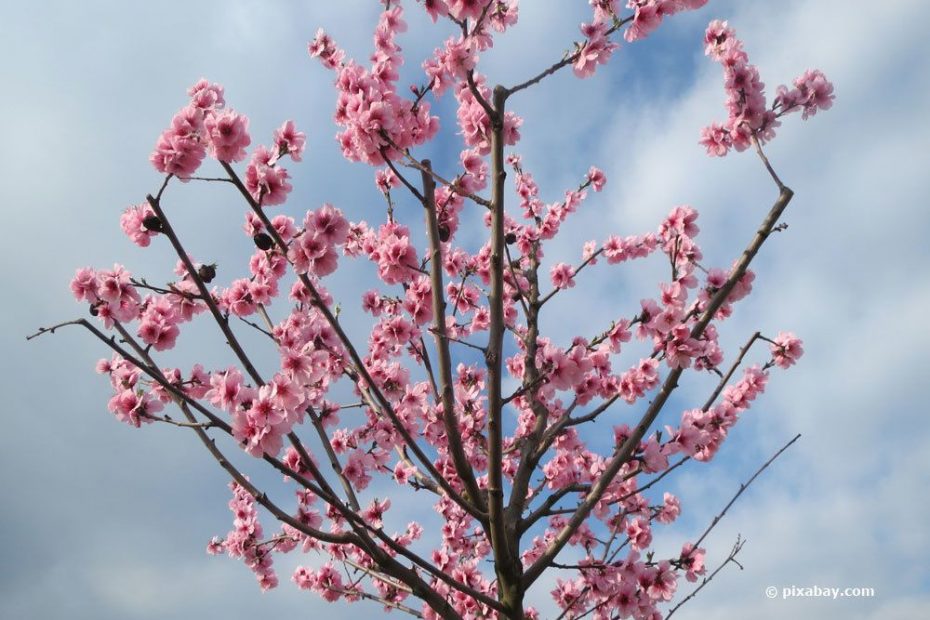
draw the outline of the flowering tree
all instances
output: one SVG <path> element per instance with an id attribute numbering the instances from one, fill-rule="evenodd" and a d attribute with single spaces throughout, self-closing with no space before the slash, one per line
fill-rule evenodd
<path id="1" fill-rule="evenodd" d="M 243 559 L 265 590 L 277 586 L 273 557 L 299 550 L 322 558 L 296 570 L 291 580 L 331 601 L 368 599 L 422 618 L 536 618 L 540 614 L 523 599 L 546 571 L 558 572 L 552 595 L 564 618 L 661 618 L 681 579 L 707 583 L 702 542 L 716 521 L 672 558 L 650 552 L 654 525 L 672 523 L 681 510 L 673 494 L 655 495 L 656 484 L 688 461 L 710 461 L 737 420 L 766 385 L 772 367 L 788 368 L 803 354 L 800 340 L 790 333 L 754 334 L 727 365 L 718 342 L 718 327 L 753 287 L 751 264 L 793 196 L 762 153 L 784 116 L 799 111 L 805 119 L 832 105 L 832 86 L 819 71 L 808 71 L 767 102 L 760 76 L 727 22 L 711 22 L 704 41 L 706 53 L 724 67 L 727 121 L 705 128 L 699 141 L 713 157 L 753 148 L 774 180 L 779 194 L 745 249 L 728 268 L 703 265 L 694 208 L 677 205 L 654 232 L 585 242 L 577 263 L 545 264 L 545 251 L 568 217 L 607 182 L 604 173 L 592 166 L 559 202 L 543 203 L 536 183 L 517 153 L 522 119 L 508 106 L 536 84 L 569 66 L 580 79 L 592 76 L 620 47 L 615 34 L 631 43 L 647 37 L 668 16 L 705 5 L 706 0 L 630 0 L 622 11 L 617 0 L 592 0 L 592 21 L 581 25 L 581 39 L 558 61 L 516 86 L 492 86 L 478 70 L 481 54 L 518 19 L 517 0 L 422 0 L 431 19 L 454 22 L 457 32 L 423 63 L 423 84 L 400 89 L 398 35 L 406 29 L 400 2 L 384 0 L 370 65 L 353 61 L 321 30 L 308 49 L 336 77 L 338 141 L 345 159 L 371 165 L 386 205 L 384 217 L 323 205 L 298 220 L 276 210 L 292 191 L 286 161 L 300 162 L 306 136 L 289 120 L 274 132 L 270 145 L 253 147 L 247 117 L 226 106 L 223 87 L 201 80 L 158 140 L 150 161 L 165 178 L 159 190 L 121 215 L 122 230 L 139 246 L 169 245 L 177 256 L 176 281 L 157 287 L 117 264 L 111 269 L 78 269 L 70 288 L 97 320 L 80 319 L 41 329 L 36 335 L 68 325 L 82 326 L 113 351 L 96 369 L 109 377 L 114 393 L 107 406 L 118 419 L 136 427 L 158 422 L 190 429 L 231 478 L 233 530 L 211 541 L 207 550 Z M 192 259 L 167 213 L 167 194 L 174 181 L 227 183 L 242 195 L 246 234 L 255 241 L 246 276 L 219 284 L 217 266 Z M 597 263 L 616 264 L 663 254 L 670 272 L 652 297 L 622 311 L 610 324 L 562 343 L 540 333 L 540 317 Z M 366 340 L 345 330 L 328 284 L 348 258 L 374 262 L 380 283 L 360 299 L 373 324 Z M 166 368 L 157 360 L 201 314 L 200 329 L 219 328 L 236 360 L 229 368 Z M 430 102 L 452 95 L 463 146 L 457 170 L 438 171 L 415 150 L 436 138 L 441 126 Z M 719 378 L 707 400 L 684 411 L 675 427 L 653 428 L 686 369 Z M 378 498 L 392 482 L 435 509 L 444 523 L 436 533 L 413 521 L 399 532 L 389 529 L 391 499 Z M 292 502 L 275 501 L 225 455 L 236 446 L 282 475 Z M 277 368 L 259 369 L 241 343 L 241 329 L 257 330 L 280 357 Z M 604 413 L 629 422 L 609 427 L 612 449 L 596 451 L 582 429 L 605 425 Z M 487 231 L 485 243 L 471 248 L 457 236 L 462 218 L 481 221 Z M 400 202 L 420 206 L 402 212 L 424 217 L 425 239 L 419 241 L 400 217 Z M 769 354 L 758 365 L 742 365 L 758 342 L 768 342 Z M 649 350 L 643 359 L 621 359 L 634 336 Z M 219 176 L 196 176 L 207 156 L 215 161 Z M 280 524 L 273 533 L 260 521 L 259 506 Z M 733 560 L 742 545 L 739 540 L 722 566 Z M 183 417 L 171 417 L 165 406 L 176 405 Z M 349 392 L 357 402 L 338 403 Z"/>

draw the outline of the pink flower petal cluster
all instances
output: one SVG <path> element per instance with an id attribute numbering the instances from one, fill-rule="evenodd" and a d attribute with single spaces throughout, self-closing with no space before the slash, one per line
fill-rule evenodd
<path id="1" fill-rule="evenodd" d="M 250 144 L 247 118 L 230 110 L 224 110 L 225 102 L 222 86 L 215 84 L 210 84 L 205 80 L 201 80 L 188 91 L 190 102 L 176 114 L 168 128 L 160 135 L 150 159 L 157 171 L 187 180 L 196 172 L 208 151 L 212 157 L 224 162 L 239 161 L 245 157 L 245 147 Z"/>
<path id="2" fill-rule="evenodd" d="M 298 273 L 308 273 L 320 278 L 336 271 L 338 258 L 336 246 L 344 244 L 348 238 L 349 226 L 341 211 L 328 204 L 324 204 L 319 210 L 307 212 L 303 225 L 303 230 L 297 234 L 288 251 L 288 257 Z"/>
<path id="3" fill-rule="evenodd" d="M 259 520 L 254 499 L 250 493 L 236 482 L 232 482 L 229 486 L 233 493 L 233 498 L 228 505 L 234 516 L 233 528 L 222 541 L 214 539 L 210 547 L 218 551 L 221 545 L 231 557 L 240 558 L 254 573 L 263 592 L 278 586 L 278 579 L 273 568 L 272 548 L 263 540 L 263 529 Z"/>
<path id="4" fill-rule="evenodd" d="M 402 58 L 400 46 L 395 42 L 396 35 L 406 29 L 401 7 L 396 5 L 382 11 L 374 36 L 375 51 L 372 57 L 372 66 L 367 70 L 352 61 L 343 64 L 344 51 L 338 50 L 327 35 L 320 31 L 309 47 L 311 56 L 320 58 L 324 65 L 337 71 L 336 86 L 339 94 L 334 121 L 345 129 L 337 138 L 347 159 L 378 165 L 384 163 L 385 157 L 392 158 L 398 156 L 398 150 L 416 146 L 434 137 L 438 129 L 438 118 L 430 115 L 429 103 L 421 100 L 417 105 L 400 97 L 395 90 Z"/>
<path id="5" fill-rule="evenodd" d="M 585 42 L 581 46 L 573 63 L 573 70 L 576 76 L 583 78 L 589 77 L 594 74 L 597 65 L 606 64 L 610 59 L 614 51 L 619 48 L 619 44 L 610 40 L 607 32 L 609 27 L 605 21 L 596 21 L 589 24 L 581 24 L 581 31 L 585 38 Z"/>
<path id="6" fill-rule="evenodd" d="M 749 62 L 741 41 L 737 38 L 734 30 L 724 21 L 715 20 L 709 24 L 704 37 L 705 53 L 723 66 L 728 118 L 725 123 L 713 123 L 702 130 L 700 142 L 710 156 L 723 157 L 732 148 L 741 151 L 749 147 L 754 138 L 762 144 L 774 138 L 776 129 L 780 124 L 779 117 L 801 109 L 804 121 L 819 110 L 831 108 L 834 99 L 833 86 L 819 70 L 809 70 L 795 80 L 795 88 L 789 89 L 783 85 L 778 87 L 773 106 L 768 109 L 762 81 L 757 68 Z"/>
<path id="7" fill-rule="evenodd" d="M 145 224 L 146 219 L 156 217 L 148 202 L 132 206 L 124 211 L 120 218 L 120 226 L 124 233 L 139 247 L 148 247 L 151 241 L 151 238 L 158 234 L 157 230 L 148 228 Z"/>
<path id="8" fill-rule="evenodd" d="M 88 302 L 91 306 L 91 313 L 103 320 L 106 327 L 111 327 L 114 321 L 127 323 L 136 319 L 141 309 L 141 297 L 136 288 L 131 282 L 131 273 L 121 265 L 115 264 L 112 270 L 105 270 L 97 272 L 90 268 L 82 268 L 77 270 L 71 282 L 71 290 L 76 300 Z"/>
<path id="9" fill-rule="evenodd" d="M 263 206 L 270 206 L 283 204 L 293 187 L 289 182 L 290 177 L 288 171 L 278 164 L 278 155 L 272 152 L 263 146 L 259 146 L 254 152 L 246 168 L 244 184 L 254 200 Z"/>
<path id="10" fill-rule="evenodd" d="M 301 589 L 315 591 L 327 602 L 335 602 L 351 591 L 347 592 L 340 573 L 330 561 L 316 570 L 301 566 L 296 569 L 291 580 Z"/>
<path id="11" fill-rule="evenodd" d="M 480 155 L 486 155 L 490 152 L 491 144 L 491 122 L 482 104 L 477 100 L 468 84 L 463 82 L 457 82 L 455 89 L 455 95 L 458 105 L 456 114 L 460 131 L 467 146 L 474 147 Z M 520 128 L 524 120 L 512 111 L 505 111 L 504 115 L 502 136 L 505 145 L 511 146 L 516 144 L 520 138 Z M 485 101 L 492 101 L 492 94 L 485 84 L 483 75 L 476 75 L 474 80 L 478 89 Z"/>
<path id="12" fill-rule="evenodd" d="M 706 4 L 708 0 L 628 0 L 627 7 L 634 10 L 633 22 L 624 34 L 625 39 L 630 42 L 644 38 L 656 30 L 664 18 L 685 10 L 694 10 L 700 8 Z"/>
<path id="13" fill-rule="evenodd" d="M 785 86 L 779 86 L 775 100 L 775 107 L 779 109 L 781 114 L 801 110 L 803 121 L 815 115 L 818 110 L 827 110 L 831 108 L 835 97 L 833 93 L 834 87 L 820 70 L 808 70 L 794 81 L 795 88 L 790 90 Z"/>
<path id="14" fill-rule="evenodd" d="M 380 227 L 377 232 L 369 231 L 364 243 L 364 249 L 370 260 L 377 264 L 379 277 L 387 284 L 396 284 L 410 282 L 418 273 L 419 265 L 415 248 L 411 242 L 409 229 L 401 224 L 388 223 Z"/>
<path id="15" fill-rule="evenodd" d="M 801 339 L 797 338 L 792 332 L 781 332 L 773 341 L 771 348 L 774 363 L 781 368 L 786 369 L 795 364 L 804 352 Z"/>
<path id="16" fill-rule="evenodd" d="M 252 142 L 248 133 L 249 122 L 247 118 L 231 110 L 223 110 L 205 116 L 204 123 L 204 137 L 210 154 L 219 161 L 229 163 L 243 160 L 246 155 L 245 148 Z"/>

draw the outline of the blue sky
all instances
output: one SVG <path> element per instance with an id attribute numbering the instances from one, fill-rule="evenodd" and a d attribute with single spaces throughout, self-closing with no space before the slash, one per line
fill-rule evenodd
<path id="1" fill-rule="evenodd" d="M 678 16 L 645 42 L 623 46 L 608 68 L 585 82 L 563 73 L 511 102 L 525 120 L 519 151 L 552 201 L 596 163 L 610 178 L 605 193 L 592 195 L 548 258 L 574 260 L 580 243 L 609 229 L 622 235 L 651 231 L 674 204 L 691 203 L 701 212 L 701 242 L 711 263 L 726 264 L 738 253 L 775 195 L 759 162 L 749 154 L 709 160 L 695 142 L 701 126 L 724 117 L 720 69 L 701 55 L 700 39 L 707 20 L 729 18 L 771 91 L 810 67 L 819 67 L 837 84 L 836 106 L 806 123 L 789 117 L 767 153 L 796 195 L 785 218 L 791 228 L 767 245 L 756 266 L 756 287 L 721 336 L 732 348 L 754 331 L 794 330 L 805 340 L 806 356 L 792 372 L 775 374 L 767 392 L 736 429 L 716 462 L 677 474 L 672 484 L 686 510 L 679 524 L 661 533 L 656 545 L 669 551 L 696 534 L 765 458 L 798 431 L 804 436 L 742 499 L 707 541 L 711 563 L 725 556 L 738 532 L 749 541 L 741 557 L 746 570 L 730 570 L 679 613 L 681 618 L 914 618 L 930 609 L 930 534 L 925 526 L 930 482 L 930 434 L 923 388 L 930 371 L 926 315 L 930 302 L 926 157 L 930 74 L 921 64 L 930 54 L 924 31 L 930 6 L 918 0 L 890 0 L 881 6 L 830 0 L 768 2 L 712 0 L 701 12 Z M 133 429 L 116 422 L 105 409 L 109 386 L 92 371 L 102 347 L 76 330 L 26 344 L 23 337 L 36 327 L 80 314 L 66 287 L 76 266 L 122 263 L 156 281 L 170 277 L 166 250 L 139 251 L 119 231 L 118 214 L 157 187 L 159 179 L 146 160 L 156 137 L 183 102 L 185 88 L 202 76 L 225 84 L 230 105 L 249 116 L 255 144 L 289 117 L 307 132 L 311 143 L 304 164 L 292 166 L 295 190 L 287 208 L 292 215 L 329 200 L 355 219 L 377 217 L 383 207 L 367 167 L 342 161 L 334 142 L 332 77 L 306 56 L 305 44 L 322 25 L 356 58 L 367 57 L 378 3 L 275 3 L 241 0 L 220 3 L 61 1 L 0 6 L 4 83 L 0 96 L 4 280 L 2 380 L 5 428 L 0 438 L 0 546 L 0 616 L 7 618 L 172 618 L 319 613 L 338 618 L 360 613 L 362 607 L 332 606 L 291 586 L 282 561 L 282 588 L 262 595 L 240 563 L 203 554 L 206 540 L 229 529 L 227 480 L 192 437 L 172 428 Z M 586 2 L 524 1 L 518 26 L 481 62 L 491 80 L 512 83 L 549 63 L 575 38 Z M 193 254 L 239 270 L 249 242 L 239 232 L 243 208 L 231 192 L 191 184 L 174 193 L 170 207 L 176 227 L 189 231 Z M 577 322 L 603 324 L 653 292 L 663 267 L 657 264 L 591 271 L 554 311 L 546 327 L 567 338 Z M 767 600 L 762 591 L 768 586 L 873 586 L 877 596 L 853 601 Z M 410 30 L 399 42 L 411 56 L 405 74 L 418 82 L 418 62 L 445 38 L 409 1 Z M 197 357 L 218 366 L 228 363 L 217 334 L 205 328 L 167 359 L 184 365 Z M 367 266 L 347 263 L 344 279 L 331 285 L 352 319 L 352 283 L 370 276 Z M 453 124 L 446 122 L 443 139 L 428 153 L 439 163 L 457 152 Z M 683 389 L 680 407 L 703 387 L 696 383 Z M 545 587 L 533 599 L 548 605 Z M 209 221 L 209 234 L 194 234 Z"/>

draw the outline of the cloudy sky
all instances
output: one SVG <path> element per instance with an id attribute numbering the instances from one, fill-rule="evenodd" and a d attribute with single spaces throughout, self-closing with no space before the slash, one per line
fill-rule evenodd
<path id="1" fill-rule="evenodd" d="M 789 117 L 767 154 L 796 196 L 787 213 L 788 231 L 773 238 L 756 263 L 757 285 L 722 335 L 732 348 L 754 331 L 793 330 L 804 338 L 807 355 L 790 373 L 775 373 L 768 391 L 734 431 L 716 462 L 677 474 L 671 485 L 686 509 L 681 522 L 661 534 L 657 546 L 670 549 L 698 533 L 756 467 L 796 432 L 804 437 L 744 495 L 706 542 L 711 565 L 724 557 L 738 534 L 747 539 L 740 570 L 731 567 L 677 615 L 682 618 L 914 619 L 930 611 L 930 499 L 930 426 L 926 424 L 930 301 L 927 148 L 930 144 L 930 73 L 927 69 L 930 4 L 917 0 L 871 3 L 842 0 L 712 0 L 703 10 L 671 19 L 653 38 L 621 49 L 608 69 L 583 82 L 565 72 L 511 102 L 525 120 L 519 151 L 542 185 L 544 200 L 555 200 L 595 163 L 609 175 L 608 191 L 591 197 L 549 258 L 573 260 L 584 239 L 650 231 L 673 205 L 689 202 L 701 211 L 702 243 L 709 262 L 725 265 L 736 256 L 775 196 L 775 189 L 753 155 L 708 159 L 695 141 L 701 126 L 724 117 L 720 68 L 702 56 L 701 35 L 709 19 L 726 17 L 737 30 L 771 90 L 810 67 L 819 67 L 836 83 L 837 105 L 806 123 Z M 0 92 L 4 289 L 2 344 L 3 432 L 0 436 L 0 616 L 7 618 L 176 618 L 323 613 L 344 618 L 361 610 L 327 604 L 292 587 L 282 569 L 282 588 L 261 595 L 250 572 L 234 560 L 204 556 L 206 540 L 229 529 L 226 479 L 193 437 L 173 428 L 131 429 L 106 412 L 108 385 L 92 371 L 102 347 L 77 330 L 25 343 L 24 336 L 36 327 L 80 315 L 66 287 L 75 267 L 121 262 L 156 281 L 169 278 L 168 248 L 143 253 L 119 233 L 118 213 L 157 187 L 159 179 L 146 160 L 156 137 L 184 101 L 185 88 L 202 76 L 225 84 L 229 103 L 250 117 L 255 143 L 289 117 L 310 135 L 310 151 L 295 175 L 291 214 L 331 201 L 355 219 L 374 218 L 382 207 L 369 169 L 342 161 L 334 144 L 332 77 L 306 56 L 305 43 L 323 25 L 354 58 L 367 57 L 377 2 L 301 3 L 249 1 L 141 3 L 51 0 L 0 5 L 3 88 Z M 587 12 L 585 1 L 524 0 L 519 23 L 482 62 L 491 80 L 512 84 L 560 56 Z M 223 188 L 190 185 L 175 193 L 171 217 L 192 238 L 190 253 L 233 266 L 249 246 L 239 233 L 243 206 Z M 573 320 L 606 322 L 653 292 L 660 271 L 649 268 L 590 272 L 550 319 L 550 328 L 569 335 Z M 406 80 L 420 82 L 416 67 L 444 37 L 409 1 Z M 874 587 L 874 599 L 781 600 L 780 589 L 790 587 Z M 187 340 L 200 360 L 217 367 L 229 363 L 214 333 L 206 331 Z M 448 122 L 443 140 L 425 154 L 448 163 L 457 154 L 455 131 Z M 351 266 L 333 291 L 352 291 L 352 277 L 370 272 Z M 178 365 L 195 359 L 190 349 L 171 358 Z M 547 609 L 548 596 L 542 588 L 532 598 Z M 766 599 L 767 586 L 779 588 L 778 599 Z"/>

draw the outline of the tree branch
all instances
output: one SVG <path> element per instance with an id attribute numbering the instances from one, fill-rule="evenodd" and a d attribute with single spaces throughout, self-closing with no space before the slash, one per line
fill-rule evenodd
<path id="1" fill-rule="evenodd" d="M 669 611 L 665 618 L 667 620 L 684 604 L 696 596 L 698 592 L 704 588 L 722 569 L 730 563 L 735 563 L 742 570 L 742 565 L 735 559 L 737 555 L 743 547 L 746 541 L 742 539 L 738 536 L 733 548 L 725 560 L 709 575 L 703 579 L 700 585 L 691 592 L 681 601 Z"/>
<path id="2" fill-rule="evenodd" d="M 683 370 L 680 366 L 670 372 L 658 393 L 630 436 L 616 451 L 589 494 L 542 555 L 524 572 L 524 583 L 527 587 L 537 579 L 591 512 L 623 465 L 631 456 L 676 387 Z M 693 327 L 691 333 L 691 338 L 699 338 L 745 272 L 774 227 L 793 196 L 793 192 L 788 187 L 783 187 L 778 197 L 725 283 L 710 300 L 701 317 Z"/>
<path id="3" fill-rule="evenodd" d="M 439 386 L 443 411 L 443 422 L 450 454 L 457 473 L 466 490 L 466 499 L 470 499 L 478 510 L 483 512 L 487 510 L 473 472 L 464 450 L 454 407 L 454 387 L 452 375 L 452 363 L 446 327 L 446 306 L 442 272 L 443 266 L 441 241 L 435 203 L 435 184 L 431 175 L 427 172 L 431 167 L 429 160 L 423 160 L 423 164 L 427 171 L 422 172 L 423 193 L 422 197 L 431 252 L 430 266 L 433 318 L 433 333 L 437 351 L 439 371 Z"/>

